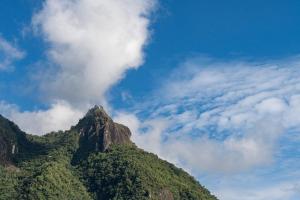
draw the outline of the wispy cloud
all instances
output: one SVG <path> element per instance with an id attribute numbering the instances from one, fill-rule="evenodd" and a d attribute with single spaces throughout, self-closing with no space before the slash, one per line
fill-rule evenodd
<path id="1" fill-rule="evenodd" d="M 300 128 L 300 122 L 298 117 L 300 113 L 300 74 L 298 57 L 285 60 L 257 63 L 241 61 L 216 61 L 208 59 L 193 59 L 186 62 L 173 73 L 172 78 L 165 82 L 165 88 L 158 90 L 159 98 L 155 99 L 155 95 L 147 105 L 147 109 L 140 109 L 148 111 L 137 112 L 137 116 L 147 116 L 141 121 L 137 119 L 133 128 L 136 132 L 136 142 L 140 145 L 159 154 L 164 157 L 192 170 L 198 171 L 233 172 L 246 170 L 256 166 L 272 164 L 278 143 L 282 135 L 287 133 L 290 129 Z M 144 128 L 148 122 L 157 119 L 164 124 L 159 131 L 150 131 L 155 129 L 155 125 Z M 151 134 L 156 137 L 155 143 L 147 146 L 148 138 Z M 126 121 L 124 113 L 122 119 Z M 136 126 L 139 121 L 140 127 Z M 133 119 L 132 115 L 128 117 Z"/>
<path id="2" fill-rule="evenodd" d="M 13 67 L 13 63 L 25 57 L 25 52 L 21 50 L 17 47 L 8 41 L 6 40 L 0 35 L 0 70 L 4 70 Z"/>

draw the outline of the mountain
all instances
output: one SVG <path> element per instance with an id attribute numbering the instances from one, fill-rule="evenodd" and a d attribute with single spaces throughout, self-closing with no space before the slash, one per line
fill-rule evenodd
<path id="1" fill-rule="evenodd" d="M 139 200 L 186 200 L 190 199 L 205 200 L 213 200 L 217 199 L 191 176 L 182 170 L 150 153 L 146 152 L 139 148 L 130 140 L 131 132 L 126 126 L 116 123 L 109 117 L 102 107 L 95 106 L 81 119 L 77 125 L 72 127 L 67 131 L 52 132 L 43 136 L 35 136 L 24 133 L 12 122 L 0 116 L 0 200 L 14 199 L 31 200 L 57 199 L 64 200 Z"/>

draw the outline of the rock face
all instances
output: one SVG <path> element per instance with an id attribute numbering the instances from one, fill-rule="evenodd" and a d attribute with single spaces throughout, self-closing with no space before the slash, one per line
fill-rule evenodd
<path id="1" fill-rule="evenodd" d="M 174 200 L 174 198 L 172 192 L 167 189 L 163 189 L 159 194 L 159 200 Z"/>
<path id="2" fill-rule="evenodd" d="M 10 149 L 11 151 L 11 146 L 7 140 L 1 136 L 0 137 L 0 164 L 4 165 L 9 163 L 11 159 L 10 160 L 11 156 Z"/>
<path id="3" fill-rule="evenodd" d="M 123 125 L 113 122 L 113 121 L 104 110 L 102 106 L 96 106 L 89 110 L 85 117 L 80 120 L 76 127 L 80 134 L 80 139 L 79 144 L 81 149 L 104 152 L 111 146 L 109 145 L 118 144 L 129 144 L 131 143 L 130 139 L 131 135 L 129 128 Z"/>
<path id="4" fill-rule="evenodd" d="M 12 163 L 14 157 L 15 157 L 19 150 L 22 143 L 26 142 L 26 138 L 25 133 L 24 133 L 12 122 L 6 119 L 0 115 L 0 164 L 3 165 L 7 165 Z"/>

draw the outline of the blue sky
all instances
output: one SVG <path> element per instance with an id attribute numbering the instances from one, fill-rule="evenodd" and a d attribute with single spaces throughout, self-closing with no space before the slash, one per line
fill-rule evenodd
<path id="1" fill-rule="evenodd" d="M 24 130 L 30 133 L 41 135 L 53 130 L 67 129 L 78 121 L 92 104 L 103 104 L 116 121 L 129 125 L 133 133 L 133 140 L 139 146 L 160 156 L 192 173 L 197 179 L 221 199 L 228 200 L 240 199 L 245 200 L 284 199 L 293 200 L 300 196 L 300 172 L 299 168 L 300 122 L 300 56 L 300 30 L 299 1 L 221 1 L 129 0 L 125 1 L 89 0 L 18 0 L 14 1 L 4 0 L 0 2 L 0 113 L 14 121 Z"/>

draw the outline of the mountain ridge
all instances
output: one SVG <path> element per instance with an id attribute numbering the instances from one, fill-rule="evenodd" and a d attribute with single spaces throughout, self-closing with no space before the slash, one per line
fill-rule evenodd
<path id="1" fill-rule="evenodd" d="M 101 106 L 96 106 L 90 109 L 87 113 L 77 124 L 66 131 L 53 132 L 42 136 L 29 135 L 19 129 L 17 125 L 1 116 L 0 121 L 0 144 L 5 144 L 0 147 L 0 200 L 5 199 L 92 199 L 106 200 L 113 199 L 117 200 L 134 199 L 138 200 L 149 199 L 165 200 L 186 199 L 217 199 L 191 176 L 182 170 L 167 162 L 160 159 L 155 155 L 138 148 L 130 139 L 131 133 L 128 127 L 114 122 Z"/>

